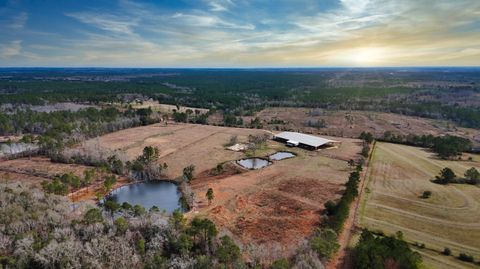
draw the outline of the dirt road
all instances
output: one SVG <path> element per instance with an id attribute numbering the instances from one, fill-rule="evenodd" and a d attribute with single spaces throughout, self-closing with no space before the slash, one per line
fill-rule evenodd
<path id="1" fill-rule="evenodd" d="M 328 264 L 326 268 L 329 269 L 339 269 L 341 268 L 348 269 L 352 268 L 351 254 L 351 250 L 349 248 L 349 243 L 351 240 L 352 236 L 358 227 L 358 211 L 364 190 L 367 181 L 368 169 L 370 162 L 372 154 L 375 148 L 375 142 L 374 142 L 368 158 L 364 165 L 364 168 L 361 174 L 361 178 L 360 185 L 359 194 L 353 202 L 351 203 L 349 211 L 349 215 L 344 224 L 344 227 L 338 238 L 338 242 L 340 246 L 338 251 Z"/>

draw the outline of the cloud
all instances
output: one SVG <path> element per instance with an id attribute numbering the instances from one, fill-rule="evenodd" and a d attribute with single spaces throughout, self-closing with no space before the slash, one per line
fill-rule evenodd
<path id="1" fill-rule="evenodd" d="M 230 0 L 210 0 L 206 1 L 209 6 L 211 11 L 218 12 L 229 11 L 229 7 L 233 5 L 233 2 Z"/>
<path id="2" fill-rule="evenodd" d="M 0 39 L 2 57 L 21 54 L 23 58 L 36 51 L 35 58 L 41 65 L 47 62 L 64 63 L 74 62 L 79 65 L 138 66 L 291 66 L 434 65 L 438 64 L 477 65 L 480 61 L 480 37 L 479 20 L 480 1 L 474 0 L 438 0 L 434 2 L 413 0 L 338 0 L 332 5 L 311 0 L 292 3 L 286 0 L 280 0 L 273 4 L 262 1 L 203 0 L 199 6 L 197 1 L 185 1 L 180 8 L 174 5 L 125 0 L 119 0 L 117 6 L 87 8 L 63 14 L 81 23 L 67 29 L 75 34 L 51 31 L 55 38 L 41 37 L 37 34 L 39 40 L 52 39 L 42 43 L 32 42 L 32 31 L 25 28 L 25 23 L 38 16 L 17 16 L 19 31 L 4 30 L 7 42 Z M 18 10 L 8 12 L 19 15 Z M 19 61 L 16 56 L 12 61 Z"/>
<path id="3" fill-rule="evenodd" d="M 133 18 L 126 16 L 121 16 L 110 14 L 101 14 L 84 12 L 82 13 L 69 13 L 65 14 L 65 15 L 73 18 L 83 23 L 91 25 L 106 31 L 118 33 L 123 34 L 133 34 L 133 27 L 138 26 L 138 19 Z"/>
<path id="4" fill-rule="evenodd" d="M 354 13 L 360 13 L 364 11 L 370 2 L 370 0 L 341 0 L 342 5 L 349 10 Z"/>
<path id="5" fill-rule="evenodd" d="M 7 44 L 0 44 L 0 57 L 3 58 L 9 58 L 15 56 L 20 55 L 22 48 L 22 41 L 20 40 L 14 40 L 16 41 L 11 41 Z"/>
<path id="6" fill-rule="evenodd" d="M 6 26 L 10 28 L 12 29 L 19 30 L 20 30 L 24 28 L 28 20 L 28 13 L 24 12 L 22 12 L 17 15 L 18 16 L 13 17 L 12 21 Z"/>
<path id="7" fill-rule="evenodd" d="M 255 26 L 252 24 L 242 24 L 226 21 L 215 16 L 209 15 L 183 14 L 185 13 L 175 13 L 171 18 L 175 19 L 181 24 L 185 26 L 198 27 L 211 27 L 226 28 L 235 29 L 250 30 L 254 30 Z"/>

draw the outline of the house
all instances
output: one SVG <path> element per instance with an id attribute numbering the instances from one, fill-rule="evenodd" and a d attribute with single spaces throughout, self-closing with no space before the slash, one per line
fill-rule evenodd
<path id="1" fill-rule="evenodd" d="M 283 132 L 278 134 L 274 135 L 273 139 L 277 141 L 285 143 L 287 146 L 296 147 L 300 147 L 305 148 L 311 150 L 317 150 L 321 148 L 330 147 L 334 146 L 341 142 L 311 135 L 295 132 Z"/>

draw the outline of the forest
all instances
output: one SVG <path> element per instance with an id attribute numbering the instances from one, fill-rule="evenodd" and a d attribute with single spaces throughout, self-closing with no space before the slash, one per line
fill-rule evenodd
<path id="1" fill-rule="evenodd" d="M 381 111 L 439 119 L 451 120 L 462 126 L 476 128 L 480 127 L 480 115 L 478 99 L 480 79 L 476 68 L 424 68 L 396 69 L 391 68 L 337 69 L 329 69 L 149 69 L 45 69 L 0 69 L 0 104 L 18 105 L 23 104 L 39 104 L 61 102 L 76 102 L 92 104 L 130 101 L 140 98 L 152 98 L 164 103 L 220 110 L 228 114 L 247 115 L 268 106 L 314 107 L 330 109 L 363 110 Z"/>

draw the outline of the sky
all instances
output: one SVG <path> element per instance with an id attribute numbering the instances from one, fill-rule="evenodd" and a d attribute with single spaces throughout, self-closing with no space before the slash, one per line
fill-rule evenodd
<path id="1" fill-rule="evenodd" d="M 251 67 L 330 67 L 397 66 L 480 66 L 480 0 L 290 0 L 170 0 L 143 1 L 125 0 L 56 0 L 0 0 L 0 66 L 5 67 L 197 67 L 220 68 Z"/>

